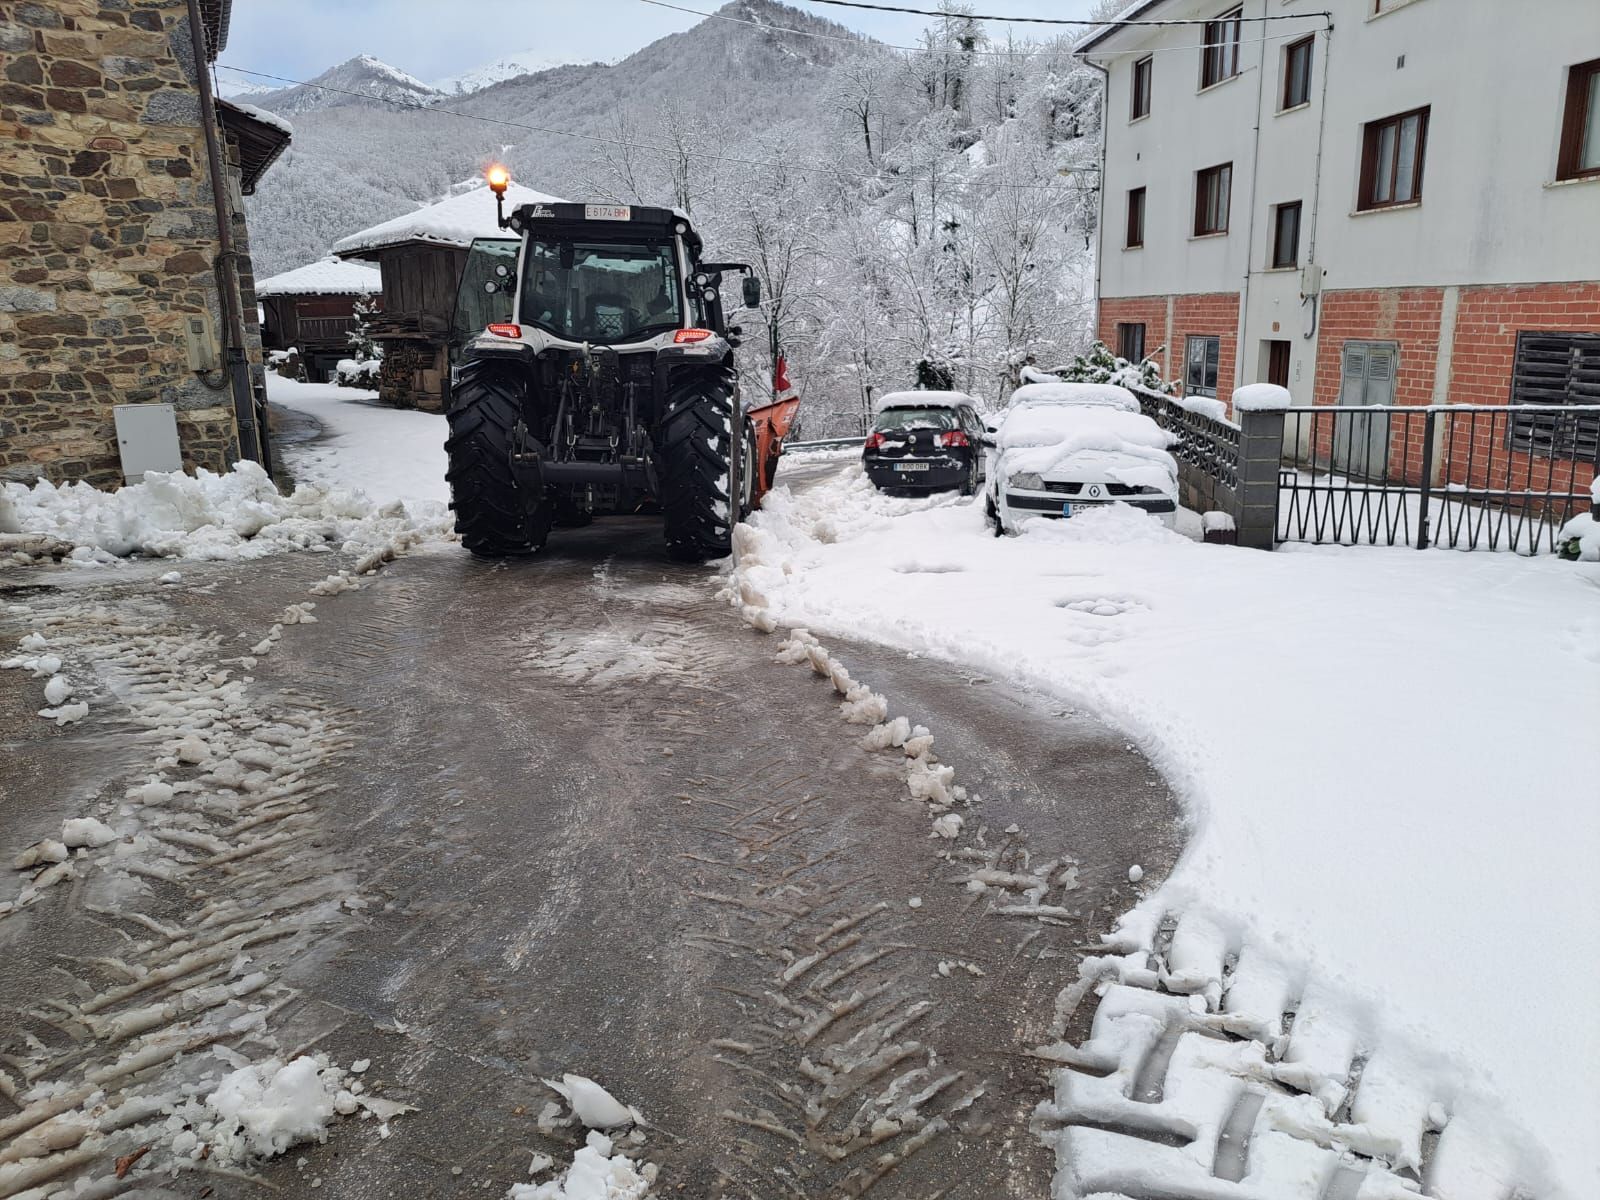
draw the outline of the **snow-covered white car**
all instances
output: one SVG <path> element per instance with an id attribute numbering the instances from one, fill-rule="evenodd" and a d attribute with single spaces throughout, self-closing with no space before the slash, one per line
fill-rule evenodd
<path id="1" fill-rule="evenodd" d="M 1133 393 L 1114 384 L 1028 383 L 1016 389 L 995 440 L 985 512 L 997 535 L 1018 532 L 1021 522 L 1031 517 L 1068 518 L 1086 509 L 1121 502 L 1146 511 L 1170 526 L 1175 522 L 1178 493 L 1177 464 L 1167 449 L 1173 437 L 1141 412 Z"/>

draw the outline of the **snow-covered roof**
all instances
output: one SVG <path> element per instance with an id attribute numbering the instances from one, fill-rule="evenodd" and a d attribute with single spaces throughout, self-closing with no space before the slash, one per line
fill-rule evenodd
<path id="1" fill-rule="evenodd" d="M 278 296 L 295 294 L 358 295 L 375 294 L 381 292 L 381 274 L 378 268 L 357 261 L 342 261 L 331 256 L 276 275 L 257 283 L 255 290 L 258 297 Z"/>
<path id="2" fill-rule="evenodd" d="M 927 390 L 913 390 L 888 393 L 878 398 L 874 404 L 874 412 L 879 413 L 891 408 L 954 408 L 962 405 L 975 406 L 975 401 L 970 395 L 957 391 Z"/>
<path id="3" fill-rule="evenodd" d="M 288 136 L 293 136 L 293 126 L 289 121 L 277 114 L 247 103 L 235 97 L 227 98 L 218 96 L 217 104 L 232 108 Z"/>
<path id="4" fill-rule="evenodd" d="M 1147 18 L 1151 12 L 1167 2 L 1167 0 L 1130 0 L 1117 10 L 1114 16 L 1104 19 L 1112 21 Z M 1097 44 L 1129 27 L 1114 25 L 1101 25 L 1082 38 L 1074 47 L 1074 54 L 1084 54 Z M 1136 29 L 1135 32 L 1144 32 Z"/>
<path id="5" fill-rule="evenodd" d="M 476 238 L 512 236 L 498 227 L 495 197 L 485 184 L 347 236 L 334 244 L 333 251 L 338 256 L 361 256 L 376 250 L 415 241 L 466 247 Z M 506 191 L 505 206 L 508 213 L 517 205 L 563 203 L 560 198 L 511 182 Z"/>
<path id="6" fill-rule="evenodd" d="M 1136 413 L 1141 411 L 1137 399 L 1125 388 L 1114 384 L 1050 382 L 1046 383 L 1027 383 L 1015 389 L 1011 396 L 1011 406 L 1028 405 L 1064 405 L 1110 407 Z"/>

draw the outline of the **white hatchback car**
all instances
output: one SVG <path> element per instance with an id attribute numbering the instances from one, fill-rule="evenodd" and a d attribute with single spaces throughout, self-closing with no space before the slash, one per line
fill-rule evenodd
<path id="1" fill-rule="evenodd" d="M 1089 508 L 1121 502 L 1153 514 L 1169 526 L 1174 524 L 1178 497 L 1177 464 L 1168 450 L 1173 437 L 1141 412 L 1133 393 L 1114 384 L 1027 383 L 1015 390 L 991 451 L 986 513 L 997 534 L 1018 532 L 1020 523 L 1029 517 L 1068 518 Z"/>

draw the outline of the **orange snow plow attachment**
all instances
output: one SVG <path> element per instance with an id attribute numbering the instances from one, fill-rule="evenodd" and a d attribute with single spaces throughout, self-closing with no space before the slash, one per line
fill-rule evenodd
<path id="1" fill-rule="evenodd" d="M 755 460 L 757 467 L 752 496 L 752 503 L 758 507 L 763 497 L 772 487 L 782 450 L 783 441 L 793 423 L 800 400 L 788 378 L 786 359 L 780 354 L 776 357 L 773 382 L 773 401 L 746 411 L 756 437 Z"/>

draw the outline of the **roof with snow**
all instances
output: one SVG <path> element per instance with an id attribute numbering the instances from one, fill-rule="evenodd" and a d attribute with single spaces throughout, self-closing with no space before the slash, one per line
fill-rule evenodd
<path id="1" fill-rule="evenodd" d="M 1169 0 L 1131 0 L 1117 11 L 1115 16 L 1105 19 L 1114 21 L 1144 19 L 1154 10 L 1165 4 Z M 1101 42 L 1118 34 L 1129 27 L 1114 25 L 1103 25 L 1091 32 L 1074 46 L 1074 53 L 1082 55 Z M 1136 27 L 1135 32 L 1149 32 Z"/>
<path id="2" fill-rule="evenodd" d="M 252 195 L 260 178 L 289 144 L 292 136 L 292 126 L 280 117 L 251 105 L 217 96 L 215 103 L 218 120 L 238 148 L 241 177 L 241 189 L 245 195 Z"/>
<path id="3" fill-rule="evenodd" d="M 359 262 L 341 260 L 330 257 L 275 275 L 258 283 L 255 289 L 258 298 L 288 295 L 360 295 L 375 294 L 381 292 L 381 274 L 378 268 Z"/>
<path id="4" fill-rule="evenodd" d="M 477 237 L 509 237 L 498 225 L 495 198 L 486 185 L 453 196 L 348 236 L 334 244 L 333 253 L 342 257 L 367 257 L 382 249 L 414 242 L 428 243 L 466 248 Z M 565 203 L 559 198 L 512 182 L 507 189 L 505 199 L 507 213 L 519 205 Z"/>

